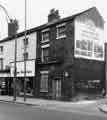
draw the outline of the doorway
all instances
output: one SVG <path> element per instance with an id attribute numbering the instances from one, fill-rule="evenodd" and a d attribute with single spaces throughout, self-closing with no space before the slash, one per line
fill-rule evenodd
<path id="1" fill-rule="evenodd" d="M 62 98 L 61 97 L 61 80 L 57 79 L 53 80 L 52 86 L 53 92 L 53 98 L 56 99 Z"/>

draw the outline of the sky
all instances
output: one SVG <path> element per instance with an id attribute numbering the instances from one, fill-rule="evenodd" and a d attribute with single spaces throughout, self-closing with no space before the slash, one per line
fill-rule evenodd
<path id="1" fill-rule="evenodd" d="M 107 11 L 107 7 L 106 0 L 26 0 L 27 2 L 27 29 L 35 27 L 43 24 L 47 22 L 47 17 L 49 13 L 50 9 L 54 8 L 58 10 L 60 10 L 59 11 L 61 18 L 65 17 L 70 16 L 79 12 L 81 12 L 85 10 L 94 6 L 97 7 L 97 8 L 101 15 L 104 19 L 105 23 L 105 31 L 104 29 L 105 35 L 105 42 L 107 38 L 106 34 L 107 32 Z M 20 32 L 24 30 L 25 7 L 24 8 L 25 2 L 25 0 L 0 0 L 0 4 L 5 7 L 8 12 L 8 15 L 12 18 L 16 18 L 19 22 L 19 31 L 17 32 Z M 7 25 L 6 16 L 3 10 L 0 7 L 0 39 L 6 37 L 7 35 Z"/>

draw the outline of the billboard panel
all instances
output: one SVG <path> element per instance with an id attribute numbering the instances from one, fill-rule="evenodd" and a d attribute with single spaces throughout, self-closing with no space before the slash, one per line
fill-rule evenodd
<path id="1" fill-rule="evenodd" d="M 92 21 L 88 19 L 87 20 L 83 21 L 85 22 L 76 20 L 75 23 L 75 57 L 80 57 L 88 59 L 92 59 L 104 61 L 104 36 L 103 29 L 99 28 L 94 25 L 93 21 Z"/>

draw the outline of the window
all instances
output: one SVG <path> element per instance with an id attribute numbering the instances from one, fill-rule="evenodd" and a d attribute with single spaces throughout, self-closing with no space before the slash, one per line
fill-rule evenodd
<path id="1" fill-rule="evenodd" d="M 3 58 L 0 58 L 0 70 L 3 70 Z"/>
<path id="2" fill-rule="evenodd" d="M 49 29 L 46 29 L 42 31 L 42 41 L 40 42 L 48 42 L 49 40 Z"/>
<path id="3" fill-rule="evenodd" d="M 27 60 L 28 58 L 28 52 L 24 52 L 26 53 L 23 53 L 24 60 Z"/>
<path id="4" fill-rule="evenodd" d="M 6 65 L 5 68 L 6 70 L 10 70 L 10 66 L 8 65 Z"/>
<path id="5" fill-rule="evenodd" d="M 42 46 L 41 57 L 42 61 L 45 61 L 45 57 L 46 59 L 49 55 L 49 44 L 45 44 L 47 45 Z"/>
<path id="6" fill-rule="evenodd" d="M 23 38 L 23 42 L 26 47 L 28 44 L 28 38 L 24 39 Z"/>
<path id="7" fill-rule="evenodd" d="M 3 53 L 3 46 L 0 46 L 0 53 Z"/>
<path id="8" fill-rule="evenodd" d="M 57 39 L 66 37 L 65 32 L 65 23 L 58 25 L 57 28 Z"/>
<path id="9" fill-rule="evenodd" d="M 41 82 L 40 87 L 40 91 L 43 92 L 48 92 L 48 71 L 43 71 L 39 72 L 41 73 L 41 77 L 40 81 L 41 79 L 40 84 Z"/>

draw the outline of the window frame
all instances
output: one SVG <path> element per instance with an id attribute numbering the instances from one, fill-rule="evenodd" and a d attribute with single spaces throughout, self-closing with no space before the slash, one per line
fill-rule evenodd
<path id="1" fill-rule="evenodd" d="M 44 62 L 44 61 L 43 49 L 49 49 L 50 45 L 51 44 L 44 44 L 46 45 L 42 45 L 41 48 L 41 61 Z"/>
<path id="2" fill-rule="evenodd" d="M 24 46 L 28 46 L 29 43 L 29 41 L 28 42 L 29 38 L 28 37 L 26 37 L 26 41 L 25 41 L 25 38 L 23 39 L 23 44 L 24 44 Z M 26 42 L 27 41 L 27 42 Z"/>
<path id="3" fill-rule="evenodd" d="M 49 30 L 51 29 L 48 28 L 41 31 L 41 43 L 49 42 L 49 35 L 50 37 Z M 44 40 L 43 39 L 43 33 L 46 33 L 44 32 L 48 32 L 48 39 Z"/>
<path id="4" fill-rule="evenodd" d="M 23 56 L 24 60 L 28 60 L 29 54 L 30 53 L 26 52 L 22 54 L 24 55 Z M 27 55 L 27 58 L 25 58 L 25 55 Z"/>
<path id="5" fill-rule="evenodd" d="M 57 34 L 56 32 L 57 36 L 56 34 L 56 39 L 59 39 L 67 37 L 66 36 L 65 32 L 66 30 L 66 23 L 63 23 L 56 26 L 57 31 L 56 29 Z M 60 37 L 59 32 L 59 28 L 62 28 L 60 27 L 65 27 L 64 31 L 64 35 L 61 35 Z"/>

